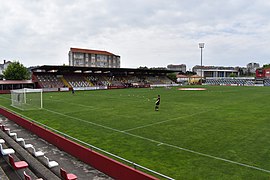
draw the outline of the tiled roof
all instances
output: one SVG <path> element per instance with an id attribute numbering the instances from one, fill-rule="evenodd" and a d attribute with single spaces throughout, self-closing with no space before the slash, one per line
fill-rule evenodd
<path id="1" fill-rule="evenodd" d="M 112 53 L 106 51 L 96 50 L 85 49 L 75 48 L 70 48 L 70 51 L 73 52 L 85 53 L 92 54 L 97 54 L 106 55 L 110 55 L 119 56 Z"/>

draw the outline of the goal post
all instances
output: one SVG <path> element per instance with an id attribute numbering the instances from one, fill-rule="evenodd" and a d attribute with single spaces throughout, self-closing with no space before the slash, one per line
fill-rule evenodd
<path id="1" fill-rule="evenodd" d="M 41 89 L 31 89 L 25 88 L 23 89 L 11 90 L 11 106 L 12 106 L 21 110 L 27 110 L 42 109 L 43 107 L 43 94 L 42 96 L 43 90 Z"/>

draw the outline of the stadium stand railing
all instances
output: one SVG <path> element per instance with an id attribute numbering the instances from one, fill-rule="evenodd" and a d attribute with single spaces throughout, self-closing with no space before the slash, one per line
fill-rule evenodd
<path id="1" fill-rule="evenodd" d="M 264 82 L 264 86 L 270 86 L 270 79 L 265 79 Z"/>

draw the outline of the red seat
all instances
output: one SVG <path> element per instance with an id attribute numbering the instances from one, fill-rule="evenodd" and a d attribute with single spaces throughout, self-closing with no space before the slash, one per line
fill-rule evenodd
<path id="1" fill-rule="evenodd" d="M 15 170 L 26 168 L 28 167 L 28 164 L 24 161 L 22 161 L 14 162 L 14 158 L 10 155 L 9 156 L 9 161 L 12 166 Z"/>
<path id="2" fill-rule="evenodd" d="M 77 176 L 73 174 L 69 173 L 69 175 L 64 169 L 60 168 L 60 173 L 62 178 L 64 178 L 66 180 L 76 180 L 77 178 Z"/>
<path id="3" fill-rule="evenodd" d="M 27 180 L 31 180 L 31 177 L 29 175 L 28 176 L 24 170 L 24 179 Z"/>

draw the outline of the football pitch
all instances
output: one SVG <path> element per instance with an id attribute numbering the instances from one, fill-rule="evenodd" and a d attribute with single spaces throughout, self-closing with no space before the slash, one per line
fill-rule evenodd
<path id="1" fill-rule="evenodd" d="M 75 138 L 143 166 L 176 179 L 269 179 L 270 175 L 270 87 L 241 87 L 207 86 L 205 91 L 180 91 L 176 88 L 168 89 L 163 88 L 147 89 L 128 89 L 85 91 L 77 91 L 73 94 L 66 92 L 43 93 L 44 106 L 42 110 L 21 111 L 10 106 L 10 95 L 0 95 L 0 105 L 10 109 L 41 123 Z M 162 97 L 159 111 L 155 111 L 155 102 L 158 94 Z"/>

